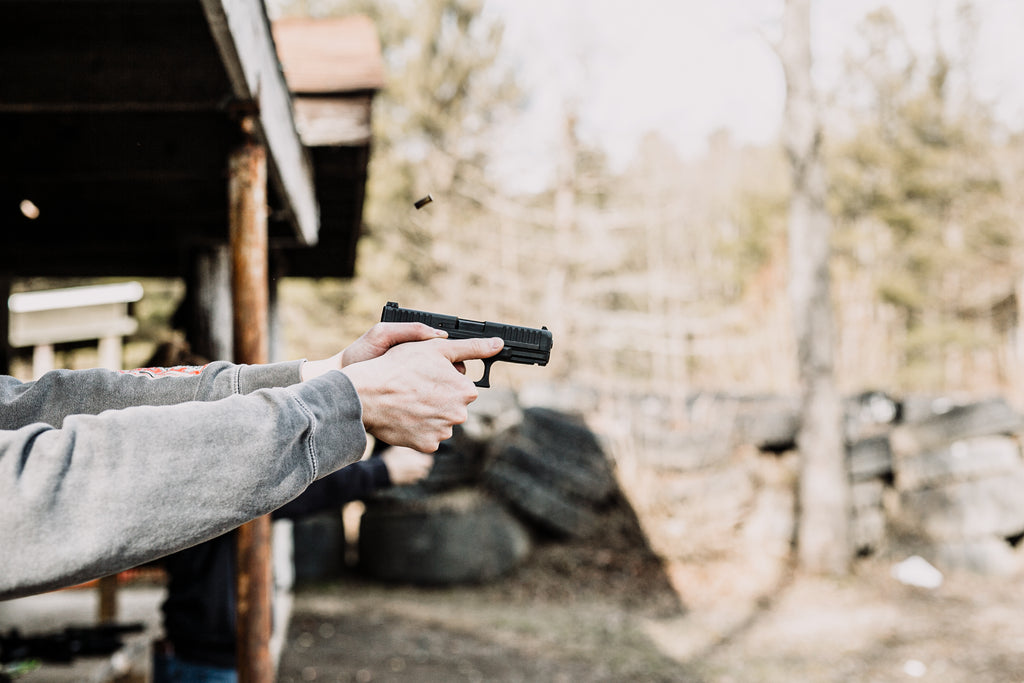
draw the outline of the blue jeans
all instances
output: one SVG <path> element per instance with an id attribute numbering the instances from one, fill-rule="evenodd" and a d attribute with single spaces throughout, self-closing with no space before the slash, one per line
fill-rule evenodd
<path id="1" fill-rule="evenodd" d="M 232 668 L 223 668 L 200 664 L 189 663 L 167 654 L 155 653 L 153 659 L 153 674 L 152 683 L 237 683 L 238 679 L 236 670 Z"/>

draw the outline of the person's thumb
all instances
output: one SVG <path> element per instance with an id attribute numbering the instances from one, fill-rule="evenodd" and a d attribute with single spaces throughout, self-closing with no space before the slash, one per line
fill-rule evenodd
<path id="1" fill-rule="evenodd" d="M 449 360 L 455 363 L 467 360 L 488 358 L 498 353 L 503 348 L 503 340 L 499 337 L 481 338 L 443 341 L 442 352 Z"/>

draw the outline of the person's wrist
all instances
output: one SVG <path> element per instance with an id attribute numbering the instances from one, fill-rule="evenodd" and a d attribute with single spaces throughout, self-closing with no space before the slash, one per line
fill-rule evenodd
<path id="1" fill-rule="evenodd" d="M 300 368 L 300 381 L 306 381 L 320 374 L 317 370 L 316 365 L 317 361 L 312 361 L 308 360 L 304 360 Z"/>
<path id="2" fill-rule="evenodd" d="M 368 433 L 372 433 L 376 422 L 377 403 L 374 399 L 375 385 L 365 377 L 359 362 L 340 370 L 348 379 L 356 393 L 361 405 L 361 411 L 364 428 Z"/>
<path id="3" fill-rule="evenodd" d="M 304 381 L 323 375 L 332 370 L 341 369 L 340 353 L 327 359 L 316 360 L 312 361 L 308 360 L 304 361 L 300 369 L 300 379 Z"/>

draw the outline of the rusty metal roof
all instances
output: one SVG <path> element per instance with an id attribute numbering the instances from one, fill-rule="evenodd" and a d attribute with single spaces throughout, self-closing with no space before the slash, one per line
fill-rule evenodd
<path id="1" fill-rule="evenodd" d="M 273 23 L 273 35 L 288 84 L 293 93 L 319 95 L 378 90 L 384 86 L 384 72 L 380 45 L 376 27 L 367 16 L 357 15 L 348 17 L 319 19 L 297 18 L 280 19 Z"/>

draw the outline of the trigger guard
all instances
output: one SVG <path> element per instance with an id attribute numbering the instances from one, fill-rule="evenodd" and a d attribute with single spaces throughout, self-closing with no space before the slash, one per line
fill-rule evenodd
<path id="1" fill-rule="evenodd" d="M 491 359 L 482 359 L 484 366 L 483 376 L 478 380 L 474 382 L 475 386 L 482 388 L 490 388 L 489 379 L 489 373 L 492 365 L 495 361 Z"/>

